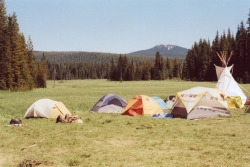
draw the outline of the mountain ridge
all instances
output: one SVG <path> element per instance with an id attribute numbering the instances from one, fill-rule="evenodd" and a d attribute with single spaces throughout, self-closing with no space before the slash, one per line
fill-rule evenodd
<path id="1" fill-rule="evenodd" d="M 130 55 L 138 55 L 151 56 L 155 56 L 156 52 L 159 51 L 162 56 L 168 57 L 185 58 L 187 54 L 188 49 L 183 47 L 181 47 L 177 45 L 164 44 L 160 44 L 151 48 L 143 50 L 135 51 L 136 52 L 127 53 Z"/>

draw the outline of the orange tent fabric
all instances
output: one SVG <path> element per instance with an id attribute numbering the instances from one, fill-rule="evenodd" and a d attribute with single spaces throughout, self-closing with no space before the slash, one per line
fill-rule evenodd
<path id="1" fill-rule="evenodd" d="M 156 114 L 163 113 L 163 111 L 158 103 L 150 97 L 144 95 L 140 95 L 133 97 L 127 104 L 125 109 L 122 115 L 136 116 L 139 115 L 152 115 Z"/>

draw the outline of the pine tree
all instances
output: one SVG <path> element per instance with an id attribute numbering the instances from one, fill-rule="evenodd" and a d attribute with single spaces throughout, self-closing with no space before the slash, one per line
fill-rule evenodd
<path id="1" fill-rule="evenodd" d="M 116 81 L 116 67 L 115 62 L 113 57 L 112 56 L 111 63 L 110 72 L 109 73 L 110 79 L 114 81 L 115 79 Z"/>
<path id="2" fill-rule="evenodd" d="M 28 58 L 28 62 L 29 66 L 28 67 L 30 70 L 30 74 L 32 77 L 33 82 L 34 80 L 34 87 L 37 87 L 37 81 L 36 83 L 37 78 L 37 74 L 38 70 L 37 67 L 37 63 L 36 63 L 33 51 L 33 45 L 30 35 L 27 42 Z"/>
<path id="3" fill-rule="evenodd" d="M 177 61 L 177 60 L 175 57 L 173 64 L 173 77 L 176 78 L 180 78 L 179 64 Z"/>
<path id="4" fill-rule="evenodd" d="M 126 55 L 125 54 L 122 58 L 122 77 L 124 81 L 127 81 L 129 79 L 128 76 L 129 71 L 128 70 L 129 65 L 128 60 Z"/>
<path id="5" fill-rule="evenodd" d="M 135 80 L 135 72 L 134 61 L 132 58 L 132 60 L 129 67 L 130 71 L 129 76 L 129 80 L 131 81 Z"/>
<path id="6" fill-rule="evenodd" d="M 8 75 L 10 72 L 10 68 L 11 68 L 9 63 L 10 59 L 9 47 L 9 43 L 7 27 L 7 22 L 6 9 L 4 0 L 0 0 L 0 89 L 7 89 L 11 87 L 12 87 L 12 81 L 8 81 L 9 83 L 9 85 L 8 86 L 8 82 L 6 86 L 7 78 L 11 78 L 8 76 L 6 76 L 6 72 Z M 7 63 L 6 61 L 7 59 Z M 7 69 L 7 73 L 6 71 Z"/>
<path id="7" fill-rule="evenodd" d="M 25 38 L 23 34 L 18 34 L 20 35 L 19 40 L 20 53 L 19 57 L 20 67 L 20 84 L 18 89 L 21 90 L 25 90 L 29 89 L 30 90 L 34 88 L 35 86 L 34 80 L 33 79 L 31 75 L 31 72 L 29 68 L 28 59 L 28 52 L 27 47 L 25 42 Z"/>
<path id="8" fill-rule="evenodd" d="M 120 54 L 117 65 L 117 69 L 116 73 L 117 75 L 116 76 L 116 80 L 119 81 L 123 81 L 123 77 L 122 79 L 123 76 L 122 73 L 122 69 L 123 59 L 121 55 L 122 54 Z"/>
<path id="9" fill-rule="evenodd" d="M 48 66 L 46 57 L 44 51 L 42 57 L 42 58 L 38 65 L 38 75 L 37 79 L 38 87 L 42 88 L 46 88 L 47 87 L 46 82 L 48 79 Z M 68 72 L 69 74 L 69 69 L 67 69 L 66 79 L 67 78 L 68 80 L 70 76 L 67 76 Z M 66 68 L 68 68 L 68 65 L 66 65 Z"/>
<path id="10" fill-rule="evenodd" d="M 157 51 L 155 57 L 155 62 L 154 66 L 152 79 L 157 80 L 162 80 L 163 78 L 163 73 L 162 75 L 163 71 L 163 64 L 162 60 L 163 62 L 162 56 L 161 56 L 159 51 Z"/>
<path id="11" fill-rule="evenodd" d="M 243 80 L 244 70 L 245 72 L 245 67 L 248 66 L 246 60 L 247 60 L 246 43 L 246 30 L 243 22 L 242 21 L 239 27 L 238 25 L 238 29 L 236 35 L 236 48 L 234 52 L 233 62 L 235 63 L 234 68 L 234 73 L 232 73 L 236 75 L 233 75 L 238 77 L 234 78 L 238 81 L 242 81 Z"/>
<path id="12" fill-rule="evenodd" d="M 246 63 L 245 61 L 246 65 L 248 62 L 249 65 L 250 59 L 250 12 L 249 10 L 248 20 L 247 22 L 248 26 L 246 34 Z M 248 65 L 247 64 L 245 70 L 246 70 L 245 75 L 246 76 L 245 79 L 245 83 L 250 83 L 250 66 Z"/>
<path id="13" fill-rule="evenodd" d="M 21 48 L 21 36 L 19 32 L 19 26 L 17 21 L 17 17 L 15 13 L 13 13 L 13 15 L 8 17 L 8 28 L 10 43 L 10 50 L 11 58 L 12 62 L 11 62 L 13 78 L 14 83 L 13 85 L 14 89 L 19 89 L 17 88 L 21 87 L 21 68 L 21 63 L 20 61 L 22 53 Z"/>
<path id="14" fill-rule="evenodd" d="M 171 79 L 173 78 L 173 66 L 171 60 L 168 58 L 167 57 L 166 64 L 166 68 L 168 72 L 168 78 Z"/>

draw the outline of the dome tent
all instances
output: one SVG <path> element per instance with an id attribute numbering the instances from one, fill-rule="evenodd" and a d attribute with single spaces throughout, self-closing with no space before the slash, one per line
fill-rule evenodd
<path id="1" fill-rule="evenodd" d="M 26 112 L 24 116 L 24 118 L 57 118 L 58 114 L 59 115 L 65 116 L 67 114 L 71 115 L 70 111 L 67 108 L 62 102 L 55 101 L 50 99 L 40 99 L 31 105 Z"/>
<path id="2" fill-rule="evenodd" d="M 128 103 L 122 114 L 123 115 L 135 116 L 140 115 L 152 115 L 156 114 L 163 113 L 163 110 L 162 110 L 160 105 L 154 100 L 152 98 L 145 95 L 140 95 L 133 97 Z"/>
<path id="3" fill-rule="evenodd" d="M 173 105 L 173 109 L 171 113 L 174 117 L 178 117 L 188 119 L 198 119 L 203 118 L 214 117 L 219 115 L 226 116 L 230 116 L 225 103 L 218 92 L 218 90 L 213 88 L 199 87 L 195 87 L 181 92 L 177 92 L 176 99 Z"/>
<path id="4" fill-rule="evenodd" d="M 114 94 L 108 94 L 104 96 L 93 106 L 93 108 L 89 111 L 92 113 L 98 112 L 99 113 L 121 113 L 125 107 L 127 103 L 123 98 L 118 95 Z"/>

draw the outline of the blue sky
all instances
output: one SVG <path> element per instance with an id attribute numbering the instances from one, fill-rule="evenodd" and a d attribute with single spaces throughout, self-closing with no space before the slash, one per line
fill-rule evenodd
<path id="1" fill-rule="evenodd" d="M 159 44 L 173 44 L 188 48 L 201 38 L 213 40 L 218 29 L 220 35 L 225 29 L 226 33 L 229 27 L 234 34 L 242 20 L 246 26 L 250 5 L 250 0 L 153 0 L 5 0 L 8 15 L 16 12 L 21 33 L 22 31 L 27 39 L 30 34 L 35 50 L 44 51 L 90 51 L 116 53 L 127 53 L 143 49 L 147 49 Z"/>

